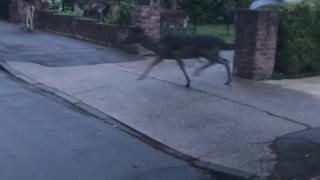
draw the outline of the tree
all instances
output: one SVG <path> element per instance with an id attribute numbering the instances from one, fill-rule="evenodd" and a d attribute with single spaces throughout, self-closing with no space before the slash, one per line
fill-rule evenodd
<path id="1" fill-rule="evenodd" d="M 224 18 L 226 10 L 225 4 L 226 5 L 227 3 L 230 7 L 241 8 L 248 8 L 249 6 L 253 0 L 177 0 L 178 8 L 179 8 L 185 11 L 198 21 L 198 23 L 223 23 L 225 22 L 225 18 Z"/>

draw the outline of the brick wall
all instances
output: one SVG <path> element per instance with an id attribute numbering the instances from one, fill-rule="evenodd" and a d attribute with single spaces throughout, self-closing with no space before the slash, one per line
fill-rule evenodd
<path id="1" fill-rule="evenodd" d="M 277 12 L 273 11 L 242 10 L 240 10 L 237 15 L 236 32 L 236 47 L 234 61 L 234 74 L 238 76 L 250 79 L 259 80 L 269 79 L 272 74 L 274 69 L 276 49 L 279 17 Z"/>
<path id="2" fill-rule="evenodd" d="M 133 28 L 120 27 L 122 26 L 103 24 L 99 23 L 95 20 L 83 19 L 75 17 L 63 15 L 58 15 L 53 12 L 49 11 L 37 11 L 37 17 L 35 18 L 36 22 L 36 28 L 47 31 L 56 33 L 67 36 L 85 40 L 105 45 L 117 45 L 122 43 L 125 39 L 128 32 Z"/>
<path id="3" fill-rule="evenodd" d="M 147 35 L 154 39 L 159 39 L 160 37 L 160 23 L 161 11 L 159 6 L 154 6 L 142 5 L 138 5 L 140 6 L 136 6 L 134 10 L 132 12 L 132 25 L 143 29 L 146 34 Z"/>

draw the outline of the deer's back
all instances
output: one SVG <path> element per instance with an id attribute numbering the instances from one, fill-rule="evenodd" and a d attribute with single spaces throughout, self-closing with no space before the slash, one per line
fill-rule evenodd
<path id="1" fill-rule="evenodd" d="M 160 50 L 159 54 L 165 58 L 189 58 L 202 57 L 209 53 L 213 53 L 220 50 L 224 43 L 221 39 L 218 38 L 213 36 L 201 35 L 178 34 L 175 34 L 171 35 L 167 35 L 162 38 L 161 39 L 159 43 L 160 45 Z"/>

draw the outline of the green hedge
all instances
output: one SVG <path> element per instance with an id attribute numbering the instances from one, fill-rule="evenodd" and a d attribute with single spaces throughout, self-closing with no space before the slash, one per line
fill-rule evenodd
<path id="1" fill-rule="evenodd" d="M 275 78 L 288 77 L 292 77 L 292 78 L 312 75 L 316 74 L 320 74 L 320 4 L 319 0 L 304 0 L 300 2 L 290 3 L 282 3 L 265 7 L 264 8 L 276 10 L 280 11 L 280 20 L 278 42 L 275 70 Z"/>
<path id="2" fill-rule="evenodd" d="M 131 15 L 130 13 L 136 4 L 136 0 L 117 0 L 117 4 L 118 8 L 114 9 L 111 11 L 109 13 L 104 19 L 105 22 L 109 24 L 116 24 L 124 26 L 128 26 L 131 25 Z"/>
<path id="3" fill-rule="evenodd" d="M 177 0 L 179 9 L 186 11 L 189 14 L 196 20 L 198 24 L 216 24 L 225 23 L 225 21 L 223 17 L 225 11 L 224 7 L 224 3 L 228 3 L 230 5 L 234 7 L 241 8 L 248 8 L 250 4 L 253 0 Z M 171 0 L 163 0 L 163 2 L 167 2 Z"/>

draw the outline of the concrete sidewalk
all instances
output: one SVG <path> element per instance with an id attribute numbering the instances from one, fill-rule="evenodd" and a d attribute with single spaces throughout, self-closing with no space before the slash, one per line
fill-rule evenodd
<path id="1" fill-rule="evenodd" d="M 264 176 L 270 175 L 277 170 L 275 165 L 277 161 L 276 156 L 280 152 L 275 152 L 269 147 L 275 140 L 288 134 L 294 134 L 299 131 L 312 129 L 320 126 L 320 96 L 314 93 L 307 93 L 311 89 L 297 90 L 289 89 L 263 82 L 254 82 L 236 78 L 230 86 L 222 85 L 226 79 L 226 73 L 224 68 L 218 65 L 207 70 L 200 77 L 192 77 L 191 89 L 184 88 L 185 79 L 178 67 L 173 61 L 166 61 L 155 68 L 147 79 L 143 81 L 136 81 L 137 78 L 150 62 L 146 60 L 139 61 L 62 67 L 54 67 L 39 63 L 9 61 L 5 64 L 7 68 L 12 69 L 16 76 L 23 79 L 32 84 L 45 87 L 51 87 L 53 91 L 76 105 L 82 102 L 112 117 L 138 131 L 180 152 L 203 161 L 242 171 Z M 186 60 L 187 70 L 190 74 L 196 67 L 201 66 L 201 62 Z M 225 58 L 232 59 L 232 52 L 223 52 L 222 54 Z M 66 54 L 63 58 L 73 58 L 72 54 Z M 309 177 L 316 177 L 314 173 Z"/>
<path id="2" fill-rule="evenodd" d="M 304 116 L 298 112 L 290 111 L 293 101 L 305 99 L 298 106 L 311 106 L 320 108 L 320 104 L 317 98 L 312 98 L 307 95 L 257 83 L 247 82 L 247 90 L 262 93 L 260 90 L 256 91 L 252 89 L 262 86 L 266 91 L 281 92 L 285 103 L 275 96 L 280 95 L 266 93 L 262 98 L 267 99 L 269 95 L 270 102 L 260 102 L 267 107 L 272 107 L 272 103 L 282 102 L 285 106 L 273 105 L 278 111 L 274 112 L 269 109 L 255 106 L 256 100 L 252 103 L 248 101 L 242 102 L 234 98 L 195 89 L 188 89 L 168 80 L 148 79 L 144 81 L 136 81 L 138 75 L 123 71 L 124 66 L 132 67 L 133 63 L 105 64 L 86 66 L 53 68 L 41 66 L 33 63 L 7 62 L 12 68 L 38 82 L 63 92 L 107 114 L 150 137 L 181 152 L 204 161 L 250 172 L 262 175 L 267 175 L 272 171 L 274 164 L 274 156 L 268 146 L 275 138 L 313 126 L 317 126 L 318 120 L 317 111 L 306 109 L 315 115 L 313 121 L 306 116 L 302 119 L 290 119 L 291 116 Z M 184 83 L 182 75 L 179 79 L 175 74 L 180 71 L 173 71 L 169 73 L 170 69 L 179 70 L 168 61 L 157 68 L 158 74 L 163 69 L 162 75 L 178 81 Z M 238 85 L 243 83 L 237 81 L 230 87 L 225 87 L 219 80 L 206 84 L 214 89 L 226 89 L 222 92 L 244 97 L 244 93 L 232 90 Z M 145 62 L 135 62 L 143 67 Z M 196 87 L 197 78 L 192 87 Z M 208 78 L 209 73 L 202 76 Z M 247 100 L 255 97 L 248 96 Z M 284 113 L 288 111 L 287 115 L 278 113 Z"/>

